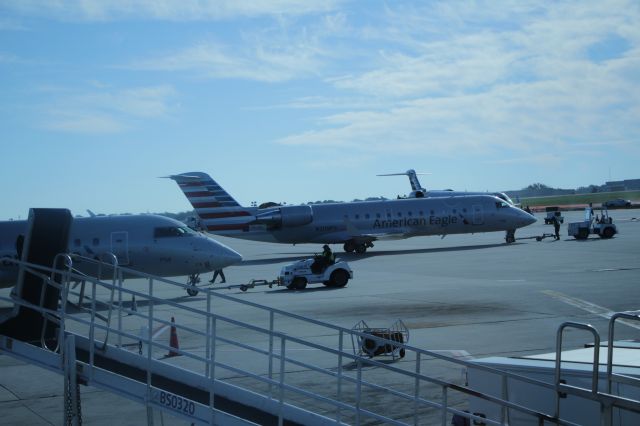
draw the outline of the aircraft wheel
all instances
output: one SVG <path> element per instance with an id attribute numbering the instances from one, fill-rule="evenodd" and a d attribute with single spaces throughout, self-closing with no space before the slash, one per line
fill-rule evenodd
<path id="1" fill-rule="evenodd" d="M 348 283 L 349 277 L 348 272 L 343 269 L 337 269 L 331 274 L 330 281 L 332 286 L 337 287 L 343 287 Z"/>
<path id="2" fill-rule="evenodd" d="M 343 247 L 345 252 L 350 253 L 352 253 L 355 249 L 356 251 L 356 245 L 353 241 L 349 240 L 350 241 L 345 242 Z"/>
<path id="3" fill-rule="evenodd" d="M 199 291 L 195 285 L 192 285 L 186 289 L 187 294 L 190 296 L 196 296 L 199 292 Z"/>
<path id="4" fill-rule="evenodd" d="M 358 244 L 357 246 L 356 244 L 355 251 L 356 253 L 361 254 L 365 253 L 367 249 L 367 246 L 364 244 Z"/>

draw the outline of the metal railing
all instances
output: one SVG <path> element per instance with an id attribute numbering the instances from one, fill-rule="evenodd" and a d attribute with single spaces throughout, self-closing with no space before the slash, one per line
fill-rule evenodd
<path id="1" fill-rule="evenodd" d="M 560 325 L 557 332 L 555 367 L 555 384 L 556 388 L 555 403 L 555 415 L 560 418 L 560 400 L 567 395 L 583 397 L 589 397 L 600 404 L 601 424 L 608 426 L 613 424 L 614 408 L 640 413 L 640 401 L 613 394 L 612 387 L 613 382 L 622 383 L 640 388 L 640 378 L 613 373 L 613 357 L 615 337 L 615 324 L 618 319 L 640 321 L 640 316 L 639 312 L 619 312 L 612 315 L 609 321 L 608 333 L 606 375 L 606 391 L 601 392 L 599 380 L 601 376 L 600 359 L 601 340 L 598 331 L 589 324 L 566 322 Z M 587 331 L 593 335 L 593 351 L 591 379 L 591 385 L 589 389 L 561 382 L 561 360 L 563 333 L 566 328 L 573 328 Z"/>
<path id="2" fill-rule="evenodd" d="M 158 390 L 152 384 L 152 369 L 159 361 L 169 369 L 173 368 L 198 374 L 206 384 L 202 386 L 209 394 L 208 408 L 211 422 L 219 412 L 214 406 L 214 398 L 224 382 L 243 392 L 259 395 L 270 403 L 264 406 L 282 424 L 295 407 L 318 414 L 312 418 L 319 423 L 327 421 L 360 425 L 375 422 L 391 424 L 448 424 L 454 415 L 490 424 L 508 424 L 509 410 L 514 410 L 541 423 L 572 425 L 554 413 L 541 412 L 510 401 L 506 385 L 513 380 L 556 392 L 559 386 L 393 341 L 236 298 L 212 289 L 202 289 L 200 299 L 174 300 L 176 290 L 185 291 L 189 285 L 123 268 L 116 263 L 100 266 L 113 274 L 109 282 L 73 271 L 73 260 L 100 265 L 98 260 L 64 255 L 65 263 L 61 270 L 15 261 L 28 271 L 43 277 L 47 285 L 57 286 L 61 291 L 61 303 L 55 312 L 18 300 L 13 302 L 40 311 L 49 320 L 55 319 L 60 327 L 60 343 L 65 333 L 89 337 L 89 359 L 86 369 L 89 385 L 101 369 L 93 361 L 112 348 L 107 341 L 115 334 L 115 346 L 123 350 L 133 344 L 137 347 L 141 362 L 146 364 L 146 402 L 149 416 L 157 408 L 194 420 L 202 420 L 162 404 L 158 399 Z M 402 346 L 406 354 L 402 361 L 390 363 L 358 355 L 358 350 L 344 342 L 374 340 L 380 345 Z M 461 378 L 461 371 L 468 367 L 498 375 L 504 385 L 500 397 L 469 388 Z M 479 398 L 502 407 L 499 419 L 484 418 L 465 411 L 468 397 Z M 76 312 L 68 312 L 71 283 L 81 280 L 89 284 L 90 302 L 76 306 Z M 189 344 L 179 348 L 154 340 L 154 329 L 160 332 L 173 327 Z M 170 321 L 169 317 L 188 317 L 192 326 Z M 597 401 L 599 394 L 578 392 L 581 398 Z M 124 276 L 138 278 L 124 286 Z M 138 304 L 124 302 L 127 297 L 136 298 Z M 163 353 L 178 353 L 179 357 L 163 357 Z M 52 277 L 58 273 L 63 282 L 57 283 Z M 251 322 L 239 320 L 238 316 L 251 318 Z M 60 346 L 49 350 L 64 351 L 64 346 Z M 114 325 L 111 316 L 114 310 L 117 317 Z M 105 319 L 104 323 L 96 322 L 99 317 Z M 98 314 L 106 309 L 107 315 Z"/>

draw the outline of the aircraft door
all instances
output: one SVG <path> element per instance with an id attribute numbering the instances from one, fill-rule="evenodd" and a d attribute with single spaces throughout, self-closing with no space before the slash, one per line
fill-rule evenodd
<path id="1" fill-rule="evenodd" d="M 481 205 L 474 205 L 472 206 L 473 210 L 473 224 L 476 225 L 481 225 L 484 223 L 483 216 L 483 210 Z"/>
<path id="2" fill-rule="evenodd" d="M 111 232 L 111 251 L 117 258 L 119 265 L 129 265 L 128 237 L 128 232 L 124 231 Z"/>

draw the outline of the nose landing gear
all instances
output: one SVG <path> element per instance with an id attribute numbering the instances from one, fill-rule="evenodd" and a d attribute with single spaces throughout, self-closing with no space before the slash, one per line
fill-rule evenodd
<path id="1" fill-rule="evenodd" d="M 507 244 L 509 244 L 513 243 L 516 241 L 515 236 L 515 230 L 508 230 L 506 231 L 505 240 Z"/>
<path id="2" fill-rule="evenodd" d="M 186 290 L 188 295 L 191 296 L 195 296 L 197 295 L 199 291 L 197 285 L 200 281 L 199 273 L 197 274 L 192 274 L 188 276 L 187 286 L 188 285 L 189 286 Z"/>

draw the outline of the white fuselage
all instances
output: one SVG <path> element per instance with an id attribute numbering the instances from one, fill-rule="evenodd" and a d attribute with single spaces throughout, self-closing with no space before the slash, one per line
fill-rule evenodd
<path id="1" fill-rule="evenodd" d="M 464 196 L 429 198 L 414 198 L 382 201 L 318 204 L 307 206 L 280 206 L 265 211 L 254 208 L 245 208 L 249 216 L 236 218 L 226 224 L 207 224 L 205 208 L 200 212 L 202 225 L 210 233 L 251 240 L 285 243 L 341 243 L 354 239 L 372 240 L 406 238 L 416 236 L 439 235 L 503 231 L 512 231 L 537 221 L 532 215 L 491 195 L 470 195 Z M 308 223 L 298 224 L 291 220 L 292 225 L 287 226 L 288 209 L 296 212 L 296 220 L 302 221 L 300 210 L 308 208 Z"/>
<path id="2" fill-rule="evenodd" d="M 122 215 L 120 216 L 100 216 L 85 218 L 77 218 L 73 220 L 68 243 L 68 252 L 95 259 L 105 260 L 104 254 L 109 253 L 116 255 L 119 265 L 142 272 L 165 277 L 189 275 L 212 271 L 242 261 L 241 256 L 237 252 L 207 236 L 191 230 L 180 222 L 166 217 L 154 215 Z M 16 241 L 19 235 L 25 235 L 27 231 L 27 221 L 0 221 L 0 287 L 14 286 L 17 276 L 18 267 L 2 258 L 17 258 Z M 75 262 L 74 267 L 87 274 L 93 273 L 87 262 Z"/>

